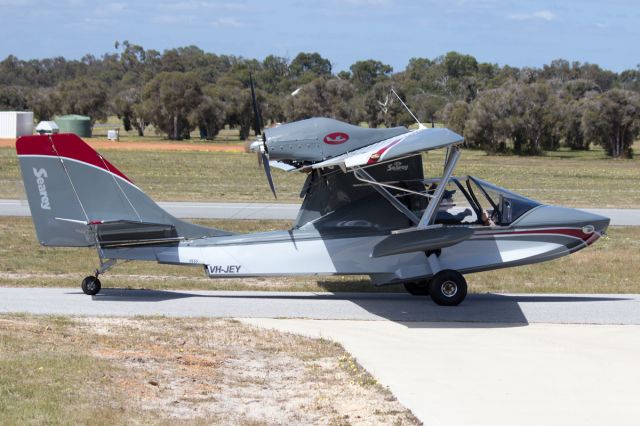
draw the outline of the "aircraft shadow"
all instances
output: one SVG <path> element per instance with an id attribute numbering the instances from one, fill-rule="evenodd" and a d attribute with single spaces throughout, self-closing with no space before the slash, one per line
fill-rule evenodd
<path id="1" fill-rule="evenodd" d="M 309 306 L 310 318 L 315 318 L 323 309 L 317 306 L 317 302 L 330 301 L 347 301 L 367 312 L 353 318 L 375 319 L 377 317 L 399 323 L 411 328 L 495 328 L 527 326 L 529 323 L 519 303 L 537 303 L 606 302 L 630 300 L 624 297 L 528 295 L 470 294 L 462 304 L 456 307 L 443 307 L 434 304 L 429 297 L 417 297 L 402 293 L 274 293 L 222 292 L 218 294 L 191 292 L 152 290 L 103 289 L 101 293 L 93 297 L 94 302 L 158 302 L 180 299 L 213 299 L 246 300 L 248 304 L 260 300 L 275 301 L 294 301 L 313 304 Z M 327 318 L 342 318 L 344 308 L 327 308 Z"/>

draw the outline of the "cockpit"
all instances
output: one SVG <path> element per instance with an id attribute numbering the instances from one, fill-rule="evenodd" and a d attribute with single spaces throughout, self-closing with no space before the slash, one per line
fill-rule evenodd
<path id="1" fill-rule="evenodd" d="M 455 177 L 450 178 L 440 201 L 434 223 L 446 225 L 458 225 L 463 224 L 493 226 L 508 226 L 526 212 L 541 204 L 535 201 L 505 189 L 473 176 Z M 433 194 L 439 184 L 440 179 L 433 179 L 425 181 L 427 188 L 427 195 Z"/>
<path id="2" fill-rule="evenodd" d="M 425 179 L 422 173 L 422 159 L 419 154 L 391 162 L 354 170 L 353 173 L 344 173 L 339 168 L 313 171 L 308 176 L 301 194 L 305 199 L 293 229 L 313 228 L 324 232 L 343 231 L 347 229 L 354 232 L 385 231 L 403 229 L 414 226 L 423 229 L 431 225 L 460 226 L 508 226 L 529 210 L 541 204 L 473 176 L 456 177 L 446 174 L 443 178 Z M 448 182 L 442 188 L 440 182 Z"/>

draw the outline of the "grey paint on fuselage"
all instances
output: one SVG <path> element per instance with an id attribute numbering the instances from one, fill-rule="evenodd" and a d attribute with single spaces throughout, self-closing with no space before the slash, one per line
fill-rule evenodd
<path id="1" fill-rule="evenodd" d="M 576 227 L 591 225 L 595 226 L 597 230 L 601 231 L 608 226 L 610 219 L 604 216 L 582 210 L 558 206 L 546 205 L 531 210 L 525 213 L 516 221 L 517 225 L 523 227 L 534 226 L 538 227 L 551 226 L 562 226 L 570 223 Z"/>
<path id="2" fill-rule="evenodd" d="M 315 230 L 296 230 L 213 238 L 183 242 L 173 247 L 148 247 L 143 252 L 140 248 L 104 250 L 108 257 L 147 260 L 156 260 L 163 263 L 176 263 L 214 265 L 220 271 L 228 271 L 231 264 L 234 268 L 231 273 L 219 272 L 209 276 L 222 278 L 273 275 L 347 275 L 351 274 L 370 275 L 378 284 L 382 284 L 428 278 L 441 269 L 453 269 L 468 273 L 539 262 L 563 256 L 585 247 L 586 243 L 570 236 L 549 234 L 542 237 L 538 235 L 513 235 L 509 232 L 499 235 L 484 236 L 489 231 L 495 231 L 494 227 L 475 226 L 475 236 L 450 247 L 442 248 L 438 257 L 439 269 L 433 270 L 424 252 L 420 251 L 376 258 L 370 256 L 375 246 L 388 236 L 389 232 L 374 235 L 370 232 L 348 235 L 337 233 L 332 237 Z M 512 227 L 514 231 L 531 228 Z"/>
<path id="3" fill-rule="evenodd" d="M 464 225 L 465 229 L 472 229 L 473 235 L 452 246 L 441 248 L 435 263 L 429 262 L 424 251 L 414 251 L 375 258 L 371 256 L 375 247 L 395 230 L 410 227 L 410 221 L 367 185 L 358 185 L 353 176 L 337 171 L 312 175 L 294 230 L 190 240 L 171 247 L 126 248 L 104 250 L 108 257 L 129 259 L 154 260 L 164 263 L 210 265 L 209 276 L 218 278 L 275 275 L 335 275 L 363 274 L 371 276 L 375 284 L 382 284 L 428 278 L 441 269 L 453 269 L 468 273 L 543 261 L 562 256 L 587 246 L 584 241 L 568 235 L 548 234 L 525 234 L 531 230 L 567 226 L 578 228 L 591 224 L 596 232 L 602 232 L 608 224 L 607 218 L 574 210 L 541 205 L 524 214 L 509 226 Z M 420 156 L 404 159 L 396 179 L 410 182 L 422 176 L 422 165 Z M 421 208 L 420 201 L 407 197 L 405 202 L 414 208 Z M 385 165 L 380 165 L 380 172 L 372 168 L 372 173 L 383 173 Z"/>

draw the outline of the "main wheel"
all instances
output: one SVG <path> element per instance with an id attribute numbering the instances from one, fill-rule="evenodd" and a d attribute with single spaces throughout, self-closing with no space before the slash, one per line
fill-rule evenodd
<path id="1" fill-rule="evenodd" d="M 416 281 L 404 283 L 404 287 L 406 291 L 412 295 L 417 296 L 429 296 L 429 281 Z"/>
<path id="2" fill-rule="evenodd" d="M 437 273 L 432 279 L 429 288 L 429 294 L 435 303 L 442 306 L 455 306 L 459 304 L 465 299 L 467 292 L 467 284 L 463 275 L 456 271 L 452 270 L 444 270 Z"/>
<path id="3" fill-rule="evenodd" d="M 93 276 L 86 276 L 82 282 L 81 287 L 84 293 L 92 296 L 98 294 L 101 289 L 101 285 L 100 281 L 97 277 Z"/>

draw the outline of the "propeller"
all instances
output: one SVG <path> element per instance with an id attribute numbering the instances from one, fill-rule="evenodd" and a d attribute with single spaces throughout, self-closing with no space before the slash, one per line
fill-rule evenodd
<path id="1" fill-rule="evenodd" d="M 261 146 L 258 147 L 257 151 L 258 159 L 258 163 L 262 163 L 268 183 L 273 194 L 277 200 L 277 197 L 275 188 L 271 173 L 269 162 L 267 145 L 266 144 L 266 137 L 262 130 L 263 124 L 261 115 L 257 101 L 253 79 L 251 73 L 249 73 L 251 94 L 252 98 L 252 104 L 254 116 L 254 130 L 256 137 L 261 136 L 262 142 Z"/>

